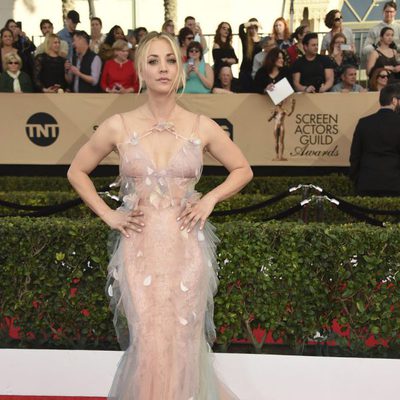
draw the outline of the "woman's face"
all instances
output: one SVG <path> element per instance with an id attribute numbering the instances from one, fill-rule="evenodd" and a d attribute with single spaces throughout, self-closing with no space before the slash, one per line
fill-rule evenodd
<path id="1" fill-rule="evenodd" d="M 343 38 L 341 37 L 339 37 L 335 40 L 334 45 L 334 49 L 338 51 L 341 51 L 341 45 L 346 44 L 346 40 Z"/>
<path id="2" fill-rule="evenodd" d="M 279 53 L 278 57 L 275 63 L 275 66 L 279 68 L 282 68 L 284 65 L 284 58 L 282 54 L 283 53 Z"/>
<path id="3" fill-rule="evenodd" d="M 183 42 L 183 46 L 186 47 L 194 40 L 194 35 L 192 34 L 190 34 L 186 36 Z"/>
<path id="4" fill-rule="evenodd" d="M 58 55 L 60 48 L 60 40 L 57 38 L 55 38 L 52 43 L 51 48 L 51 50 L 57 53 Z"/>
<path id="5" fill-rule="evenodd" d="M 251 36 L 255 36 L 258 32 L 258 26 L 256 25 L 250 25 L 247 29 L 248 34 Z"/>
<path id="6" fill-rule="evenodd" d="M 150 43 L 146 58 L 141 66 L 142 70 L 142 77 L 146 85 L 148 91 L 151 92 L 161 94 L 167 94 L 175 90 L 175 84 L 178 72 L 178 64 L 171 45 L 165 39 L 155 39 Z"/>
<path id="7" fill-rule="evenodd" d="M 114 50 L 115 57 L 118 61 L 123 62 L 127 60 L 128 59 L 129 51 L 128 47 L 127 47 L 123 49 Z"/>
<path id="8" fill-rule="evenodd" d="M 393 42 L 394 36 L 394 32 L 390 29 L 386 31 L 382 37 L 382 42 L 388 45 L 389 45 Z"/>
<path id="9" fill-rule="evenodd" d="M 297 36 L 299 37 L 299 42 L 302 42 L 302 40 L 306 34 L 310 32 L 310 31 L 308 27 L 306 27 L 301 35 Z"/>
<path id="10" fill-rule="evenodd" d="M 189 58 L 191 58 L 196 61 L 200 60 L 200 50 L 198 48 L 194 47 L 193 47 L 189 50 L 188 55 L 189 53 Z"/>
<path id="11" fill-rule="evenodd" d="M 95 34 L 99 34 L 101 31 L 102 27 L 99 21 L 97 20 L 92 20 L 91 23 L 91 33 L 97 35 Z"/>
<path id="12" fill-rule="evenodd" d="M 283 34 L 284 32 L 285 26 L 283 22 L 281 21 L 276 21 L 274 25 L 274 29 L 277 35 L 278 34 Z"/>
<path id="13" fill-rule="evenodd" d="M 175 27 L 173 23 L 171 22 L 172 23 L 168 23 L 165 27 L 166 32 L 172 35 L 176 34 L 175 33 Z"/>
<path id="14" fill-rule="evenodd" d="M 386 86 L 388 82 L 389 76 L 389 75 L 388 71 L 384 70 L 382 70 L 382 71 L 378 73 L 377 78 L 377 84 L 381 86 Z"/>
<path id="15" fill-rule="evenodd" d="M 227 38 L 229 36 L 231 29 L 229 25 L 227 24 L 222 24 L 222 26 L 220 28 L 219 32 L 221 36 L 222 37 Z"/>
<path id="16" fill-rule="evenodd" d="M 20 62 L 15 59 L 14 59 L 7 62 L 7 70 L 11 72 L 12 73 L 16 73 L 20 68 Z"/>
<path id="17" fill-rule="evenodd" d="M 340 12 L 338 12 L 335 14 L 334 21 L 334 27 L 338 27 L 341 26 L 342 22 L 342 17 Z"/>
<path id="18" fill-rule="evenodd" d="M 114 37 L 115 41 L 118 40 L 123 39 L 121 40 L 125 39 L 125 36 L 123 30 L 120 28 L 116 28 L 114 31 Z"/>
<path id="19" fill-rule="evenodd" d="M 5 31 L 1 37 L 2 43 L 7 46 L 11 46 L 13 43 L 13 36 L 11 32 L 7 31 Z"/>
<path id="20" fill-rule="evenodd" d="M 16 23 L 14 22 L 10 22 L 7 27 L 7 28 L 11 30 L 14 36 L 17 36 L 19 32 L 19 29 Z"/>

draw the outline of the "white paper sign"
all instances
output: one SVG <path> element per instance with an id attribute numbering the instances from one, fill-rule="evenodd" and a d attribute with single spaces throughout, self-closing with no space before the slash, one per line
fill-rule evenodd
<path id="1" fill-rule="evenodd" d="M 274 84 L 274 89 L 272 90 L 267 90 L 267 92 L 274 104 L 276 105 L 280 103 L 292 94 L 295 92 L 287 79 L 288 78 L 284 78 Z"/>

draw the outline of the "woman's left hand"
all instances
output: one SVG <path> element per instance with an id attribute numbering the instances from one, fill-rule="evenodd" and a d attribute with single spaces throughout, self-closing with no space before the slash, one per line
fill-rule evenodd
<path id="1" fill-rule="evenodd" d="M 213 210 L 216 204 L 216 200 L 210 195 L 206 195 L 193 205 L 189 204 L 176 220 L 178 221 L 182 221 L 180 228 L 182 230 L 186 229 L 189 233 L 200 220 L 200 225 L 199 229 L 202 230 L 204 226 L 207 219 Z"/>
<path id="2" fill-rule="evenodd" d="M 199 74 L 199 70 L 197 66 L 194 64 L 192 67 L 192 71 L 198 75 Z"/>

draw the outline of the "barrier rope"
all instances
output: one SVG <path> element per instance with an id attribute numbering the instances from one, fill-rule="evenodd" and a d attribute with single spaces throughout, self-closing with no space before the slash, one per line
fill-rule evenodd
<path id="1" fill-rule="evenodd" d="M 320 202 L 321 198 L 326 200 L 343 212 L 350 215 L 360 221 L 376 226 L 384 227 L 386 223 L 371 217 L 365 214 L 400 216 L 400 210 L 386 210 L 372 209 L 356 205 L 348 202 L 326 191 L 320 187 L 312 184 L 300 184 L 280 193 L 271 198 L 259 203 L 235 209 L 214 211 L 211 216 L 217 217 L 247 213 L 270 206 L 278 202 L 302 188 L 307 194 L 310 189 L 312 189 L 319 193 L 319 196 L 312 196 L 303 200 L 296 205 L 275 215 L 263 219 L 263 221 L 277 220 L 285 218 L 299 211 L 305 206 L 316 199 Z M 17 210 L 32 211 L 27 213 L 3 214 L 0 217 L 13 217 L 17 216 L 24 217 L 44 217 L 68 210 L 83 203 L 80 198 L 76 198 L 56 205 L 35 206 L 18 204 L 0 199 L 0 206 Z M 118 196 L 112 195 L 108 190 L 114 187 L 115 183 L 98 190 L 99 195 L 105 195 L 119 202 Z"/>

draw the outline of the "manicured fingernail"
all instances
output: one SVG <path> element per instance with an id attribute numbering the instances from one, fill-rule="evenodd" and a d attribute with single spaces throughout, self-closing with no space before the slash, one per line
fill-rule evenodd
<path id="1" fill-rule="evenodd" d="M 181 225 L 180 230 L 183 230 L 185 228 L 182 226 Z"/>
<path id="2" fill-rule="evenodd" d="M 180 217 L 178 217 L 177 220 L 178 222 L 180 219 Z"/>
<path id="3" fill-rule="evenodd" d="M 189 233 L 191 230 L 192 229 L 188 229 L 187 232 Z"/>

